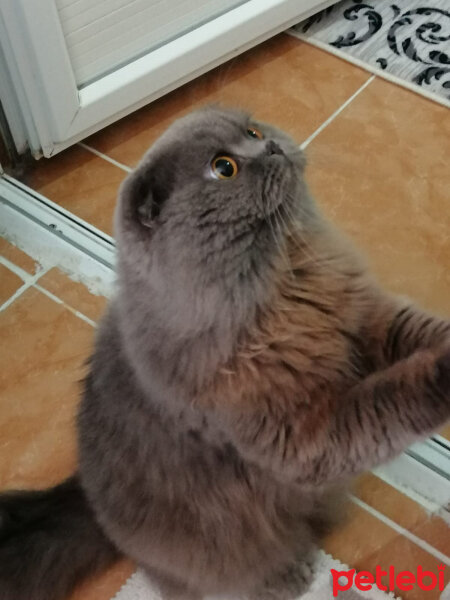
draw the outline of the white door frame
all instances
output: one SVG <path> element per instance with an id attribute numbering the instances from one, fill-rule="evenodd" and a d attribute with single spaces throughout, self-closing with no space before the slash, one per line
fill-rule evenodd
<path id="1" fill-rule="evenodd" d="M 15 90 L 17 95 L 22 95 L 21 106 L 28 106 L 33 122 L 27 126 L 37 134 L 39 148 L 33 139 L 30 144 L 34 154 L 48 157 L 110 123 L 275 34 L 287 28 L 296 22 L 334 3 L 337 0 L 249 0 L 174 40 L 158 48 L 84 87 L 78 89 L 57 10 L 54 0 L 0 0 L 0 44 L 9 46 L 10 52 L 4 54 L 9 68 L 21 82 L 21 90 Z"/>

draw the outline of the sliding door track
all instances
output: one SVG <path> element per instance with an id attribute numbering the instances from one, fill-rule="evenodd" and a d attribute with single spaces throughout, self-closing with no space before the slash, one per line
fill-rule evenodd
<path id="1" fill-rule="evenodd" d="M 11 177 L 3 176 L 0 180 L 0 234 L 8 239 L 37 259 L 42 265 L 54 264 L 87 284 L 95 282 L 100 288 L 101 293 L 110 293 L 114 279 L 115 259 L 115 244 L 111 237 L 43 196 L 30 189 Z"/>

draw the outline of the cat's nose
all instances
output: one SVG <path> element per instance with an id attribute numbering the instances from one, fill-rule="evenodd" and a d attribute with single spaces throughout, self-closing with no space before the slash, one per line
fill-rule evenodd
<path id="1" fill-rule="evenodd" d="M 266 153 L 269 155 L 273 155 L 277 154 L 279 155 L 284 154 L 283 150 L 281 148 L 275 141 L 271 140 L 269 140 L 266 145 Z"/>

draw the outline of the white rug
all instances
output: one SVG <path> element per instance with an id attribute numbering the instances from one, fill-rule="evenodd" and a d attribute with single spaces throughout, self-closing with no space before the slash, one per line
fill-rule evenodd
<path id="1" fill-rule="evenodd" d="M 290 33 L 346 59 L 368 70 L 420 93 L 450 107 L 450 0 L 345 0 L 320 12 L 295 26 Z"/>
<path id="2" fill-rule="evenodd" d="M 338 571 L 348 571 L 349 567 L 340 563 L 324 553 L 320 552 L 317 558 L 314 580 L 309 591 L 301 596 L 301 600 L 335 600 L 336 596 L 333 596 L 333 583 L 331 573 L 331 569 Z M 161 596 L 152 584 L 148 577 L 139 569 L 130 578 L 114 598 L 113 600 L 161 600 Z M 388 594 L 381 591 L 374 585 L 371 591 L 360 591 L 354 586 L 347 591 L 339 591 L 337 596 L 338 600 L 375 600 L 400 599 L 391 593 Z M 239 600 L 236 598 L 222 598 L 216 600 Z M 343 586 L 348 581 L 345 576 L 342 582 Z M 207 600 L 215 600 L 211 597 Z"/>

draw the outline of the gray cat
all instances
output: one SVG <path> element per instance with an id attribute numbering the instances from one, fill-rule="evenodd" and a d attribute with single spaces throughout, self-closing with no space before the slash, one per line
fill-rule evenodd
<path id="1" fill-rule="evenodd" d="M 79 474 L 50 491 L 3 494 L 0 498 L 0 600 L 58 600 L 64 598 L 79 580 L 106 567 L 124 553 L 148 571 L 167 598 L 197 599 L 216 592 L 250 598 L 292 598 L 307 588 L 316 545 L 335 517 L 347 481 L 354 475 L 395 456 L 409 444 L 430 433 L 450 417 L 450 322 L 433 317 L 380 289 L 350 245 L 320 215 L 303 182 L 304 157 L 287 135 L 236 111 L 207 108 L 177 121 L 155 144 L 122 186 L 116 216 L 119 286 L 100 327 L 79 413 Z"/>

